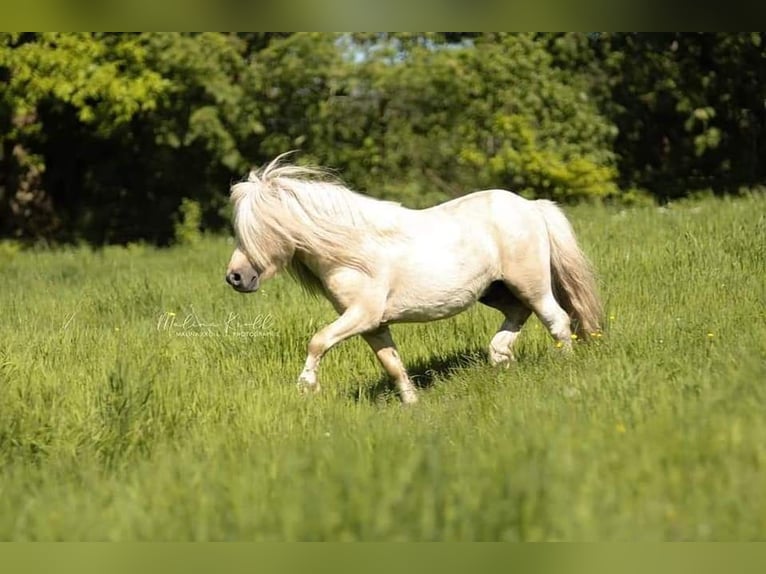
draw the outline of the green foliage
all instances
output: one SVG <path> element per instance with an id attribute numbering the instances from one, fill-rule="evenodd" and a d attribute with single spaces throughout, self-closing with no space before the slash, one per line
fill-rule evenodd
<path id="1" fill-rule="evenodd" d="M 36 34 L 3 36 L 0 68 L 8 78 L 9 89 L 3 92 L 0 108 L 0 138 L 4 152 L 0 158 L 3 192 L 1 204 L 3 232 L 23 236 L 48 236 L 66 239 L 84 238 L 96 243 L 146 239 L 163 243 L 173 238 L 173 217 L 183 197 L 194 199 L 203 207 L 205 222 L 220 225 L 218 214 L 226 200 L 226 182 L 247 167 L 253 147 L 252 139 L 263 129 L 249 91 L 255 82 L 245 59 L 246 44 L 234 36 L 214 33 L 190 34 Z"/>
<path id="2" fill-rule="evenodd" d="M 127 123 L 138 113 L 156 109 L 159 97 L 168 86 L 160 75 L 146 66 L 147 53 L 138 36 L 76 33 L 42 33 L 31 36 L 5 33 L 0 37 L 0 65 L 8 71 L 7 83 L 2 93 L 4 113 L 3 120 L 9 124 L 5 137 L 17 137 L 39 133 L 44 127 L 39 117 L 40 105 L 71 106 L 80 122 L 93 125 L 99 135 L 108 136 L 118 127 Z"/>
<path id="3" fill-rule="evenodd" d="M 264 136 L 260 145 L 260 157 L 269 158 L 294 149 L 302 149 L 315 154 L 322 152 L 333 144 L 322 136 L 326 133 L 323 123 L 331 119 L 324 114 L 328 100 L 338 88 L 339 75 L 343 74 L 343 62 L 333 35 L 318 33 L 296 34 L 273 41 L 254 56 L 252 66 L 261 83 L 257 96 L 264 120 Z"/>
<path id="4" fill-rule="evenodd" d="M 85 183 L 72 178 L 61 181 L 57 166 L 51 164 L 57 160 L 70 172 L 76 169 L 76 163 L 88 161 L 77 154 L 83 144 L 81 133 L 89 133 L 101 140 L 118 137 L 117 131 L 125 128 L 136 115 L 153 111 L 167 85 L 157 73 L 145 66 L 146 52 L 133 35 L 74 34 L 62 33 L 16 34 L 2 33 L 0 37 L 0 77 L 4 77 L 4 88 L 0 93 L 0 231 L 20 236 L 49 236 L 59 233 L 66 224 L 66 207 L 54 194 L 71 201 L 72 186 Z"/>
<path id="5" fill-rule="evenodd" d="M 762 159 L 766 155 L 764 90 L 766 86 L 766 34 L 761 33 L 729 33 L 603 34 L 593 44 L 604 67 L 603 75 L 611 88 L 602 107 L 620 130 L 614 149 L 619 154 L 622 184 L 649 188 L 660 198 L 683 196 L 691 189 L 712 187 L 719 192 L 734 192 L 741 186 L 762 184 L 766 178 L 766 168 Z"/>
<path id="6" fill-rule="evenodd" d="M 176 243 L 182 245 L 192 245 L 198 243 L 202 237 L 201 233 L 202 209 L 199 202 L 183 197 L 174 228 L 174 238 Z"/>
<path id="7" fill-rule="evenodd" d="M 484 82 L 470 82 L 487 86 L 493 96 L 473 98 L 470 105 L 475 111 L 473 120 L 464 123 L 475 131 L 467 138 L 476 143 L 461 150 L 461 159 L 469 156 L 467 163 L 486 179 L 485 186 L 501 186 L 519 190 L 531 197 L 550 197 L 561 200 L 607 197 L 616 193 L 614 159 L 611 151 L 611 140 L 615 133 L 611 125 L 601 117 L 584 88 L 584 81 L 574 73 L 566 74 L 553 66 L 551 57 L 542 44 L 529 36 L 508 35 L 498 39 L 488 38 L 478 45 L 469 68 L 481 70 Z M 483 154 L 484 160 L 476 161 Z"/>
<path id="8" fill-rule="evenodd" d="M 609 147 L 614 132 L 580 88 L 582 81 L 553 67 L 545 48 L 531 36 L 503 34 L 477 38 L 474 43 L 444 44 L 438 36 L 427 36 L 424 41 L 414 42 L 410 36 L 390 35 L 376 41 L 360 60 L 350 63 L 346 77 L 338 80 L 344 91 L 329 98 L 322 148 L 314 154 L 325 154 L 330 165 L 341 166 L 341 171 L 357 186 L 419 207 L 480 188 L 505 187 L 536 197 L 552 197 L 564 200 L 606 196 L 616 193 L 614 159 Z M 357 58 L 358 45 L 352 43 L 348 50 Z"/>
<path id="9" fill-rule="evenodd" d="M 766 493 L 763 488 L 766 451 L 763 291 L 766 256 L 766 197 L 762 193 L 738 199 L 673 202 L 666 207 L 618 208 L 585 205 L 566 208 L 585 248 L 599 272 L 608 320 L 604 337 L 560 357 L 544 328 L 532 318 L 518 339 L 518 362 L 507 369 L 489 367 L 483 350 L 502 320 L 498 312 L 480 306 L 447 321 L 393 327 L 401 356 L 421 388 L 418 406 L 406 410 L 382 382 L 382 372 L 364 341 L 348 340 L 329 352 L 321 364 L 322 394 L 301 396 L 295 388 L 310 334 L 336 315 L 328 303 L 311 300 L 283 276 L 248 297 L 235 293 L 221 280 L 233 246 L 223 238 L 207 237 L 197 245 L 159 250 L 144 246 L 22 251 L 0 266 L 0 486 L 0 540 L 159 540 L 570 541 L 754 540 L 766 535 Z"/>
<path id="10" fill-rule="evenodd" d="M 354 188 L 420 208 L 481 188 L 509 188 L 530 197 L 549 197 L 565 202 L 605 199 L 631 203 L 651 195 L 664 200 L 709 187 L 721 194 L 764 183 L 766 112 L 762 102 L 766 79 L 765 34 L 700 34 L 300 33 L 0 33 L 0 236 L 47 241 L 88 241 L 95 244 L 143 241 L 165 244 L 175 241 L 175 218 L 184 197 L 199 203 L 202 230 L 227 228 L 227 187 L 254 165 L 259 165 L 288 150 L 300 150 L 296 160 L 330 166 Z"/>

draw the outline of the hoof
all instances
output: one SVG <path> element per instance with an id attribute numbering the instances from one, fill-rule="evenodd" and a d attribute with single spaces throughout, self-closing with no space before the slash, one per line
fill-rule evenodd
<path id="1" fill-rule="evenodd" d="M 297 388 L 301 394 L 314 394 L 320 392 L 320 386 L 316 378 L 316 374 L 312 372 L 305 372 L 300 375 L 297 384 Z"/>
<path id="2" fill-rule="evenodd" d="M 491 352 L 489 358 L 490 364 L 494 367 L 508 367 L 515 361 L 515 357 L 512 355 L 502 354 Z"/>
<path id="3" fill-rule="evenodd" d="M 310 384 L 302 381 L 297 383 L 297 388 L 300 394 L 308 395 L 309 394 L 314 394 L 319 393 L 320 389 L 320 385 L 317 383 Z"/>

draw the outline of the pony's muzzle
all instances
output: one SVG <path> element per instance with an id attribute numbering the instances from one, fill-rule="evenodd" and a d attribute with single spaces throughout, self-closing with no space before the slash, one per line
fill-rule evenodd
<path id="1" fill-rule="evenodd" d="M 240 292 L 249 292 L 256 291 L 259 286 L 258 276 L 254 274 L 251 276 L 246 276 L 241 273 L 235 271 L 231 271 L 227 273 L 225 280 L 228 284 L 236 290 Z"/>

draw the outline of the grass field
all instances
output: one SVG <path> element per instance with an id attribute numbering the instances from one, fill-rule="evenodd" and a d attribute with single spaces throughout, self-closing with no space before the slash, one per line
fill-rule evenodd
<path id="1" fill-rule="evenodd" d="M 752 540 L 766 537 L 766 197 L 757 195 L 734 200 L 708 200 L 629 210 L 583 207 L 568 209 L 583 246 L 597 267 L 608 318 L 603 338 L 562 358 L 536 319 L 529 321 L 518 343 L 518 362 L 508 369 L 489 367 L 484 350 L 501 317 L 480 305 L 456 318 L 431 324 L 393 327 L 404 361 L 422 388 L 419 405 L 405 409 L 382 382 L 382 371 L 361 339 L 343 343 L 326 357 L 321 367 L 322 395 L 303 397 L 294 388 L 310 333 L 334 316 L 327 302 L 310 299 L 286 278 L 274 280 L 253 296 L 237 295 L 222 282 L 231 247 L 227 239 L 209 238 L 197 246 L 161 250 L 145 247 L 18 252 L 12 245 L 0 244 L 0 540 Z"/>

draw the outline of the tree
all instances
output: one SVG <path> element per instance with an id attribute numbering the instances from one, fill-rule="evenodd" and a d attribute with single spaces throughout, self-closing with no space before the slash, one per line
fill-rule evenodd
<path id="1" fill-rule="evenodd" d="M 766 33 L 682 33 L 630 34 L 603 34 L 594 38 L 593 45 L 608 75 L 611 88 L 603 109 L 620 130 L 614 148 L 619 158 L 622 185 L 646 187 L 660 198 L 680 197 L 695 189 L 712 187 L 719 192 L 734 192 L 741 186 L 764 184 L 766 168 L 761 158 L 766 157 L 766 105 Z"/>
<path id="2" fill-rule="evenodd" d="M 369 191 L 422 206 L 481 187 L 507 187 L 531 196 L 565 200 L 589 197 L 601 197 L 616 193 L 614 158 L 610 147 L 615 131 L 587 95 L 583 78 L 555 67 L 543 44 L 530 35 L 488 34 L 452 42 L 439 35 L 426 35 L 418 39 L 408 35 L 363 36 L 362 57 L 350 57 L 343 74 L 334 80 L 341 87 L 328 99 L 320 125 L 322 151 L 356 183 Z M 357 56 L 352 44 L 350 55 Z"/>
<path id="3" fill-rule="evenodd" d="M 177 237 L 189 242 L 200 229 L 221 229 L 227 225 L 228 186 L 249 170 L 288 150 L 300 150 L 294 159 L 335 168 L 351 187 L 420 208 L 479 188 L 504 187 L 531 197 L 548 197 L 563 201 L 602 198 L 628 199 L 630 188 L 646 188 L 660 198 L 679 197 L 700 186 L 728 192 L 766 180 L 766 106 L 766 34 L 701 34 L 295 33 L 76 33 L 0 34 L 0 236 L 108 243 L 147 240 L 166 245 Z"/>
<path id="4" fill-rule="evenodd" d="M 0 104 L 0 131 L 3 153 L 0 164 L 3 191 L 0 197 L 3 232 L 23 236 L 53 236 L 66 239 L 83 238 L 96 243 L 148 239 L 162 243 L 172 239 L 173 219 L 185 197 L 203 204 L 206 218 L 215 220 L 226 199 L 226 182 L 250 165 L 242 154 L 257 148 L 254 138 L 263 130 L 249 90 L 258 83 L 245 57 L 246 44 L 235 36 L 220 34 L 144 34 L 56 34 L 2 35 L 0 42 L 0 69 L 8 82 Z"/>
<path id="5" fill-rule="evenodd" d="M 65 158 L 60 158 L 62 167 L 73 172 L 78 169 L 79 149 L 72 145 L 84 127 L 103 139 L 111 137 L 137 114 L 155 109 L 160 96 L 167 86 L 159 75 L 143 66 L 145 52 L 131 35 L 117 38 L 110 42 L 91 34 L 4 34 L 0 35 L 0 73 L 6 86 L 0 94 L 0 224 L 3 232 L 19 235 L 50 235 L 65 225 L 69 214 L 62 208 L 77 191 L 71 179 L 58 186 L 55 172 L 50 171 L 46 154 L 57 137 L 63 139 Z M 51 189 L 56 189 L 60 196 L 54 197 Z"/>

